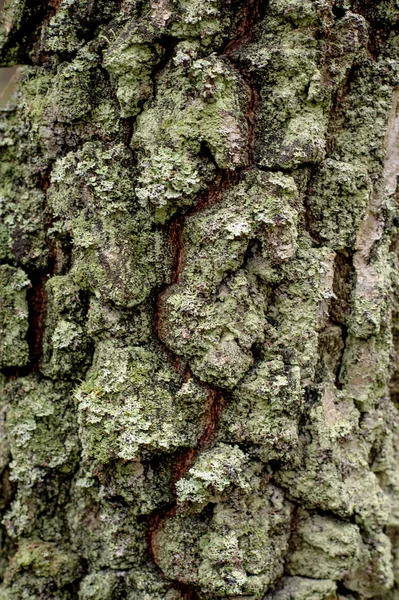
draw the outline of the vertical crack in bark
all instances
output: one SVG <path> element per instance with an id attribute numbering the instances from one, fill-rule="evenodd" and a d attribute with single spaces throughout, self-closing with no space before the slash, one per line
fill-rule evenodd
<path id="1" fill-rule="evenodd" d="M 237 28 L 235 37 L 226 44 L 223 53 L 229 56 L 233 50 L 241 46 L 249 37 L 255 24 L 261 20 L 265 16 L 268 0 L 249 0 L 248 4 L 244 7 L 243 16 Z"/>
<path id="2" fill-rule="evenodd" d="M 178 589 L 180 593 L 181 597 L 182 600 L 199 600 L 199 597 L 195 591 L 193 590 L 188 586 L 186 584 L 180 583 Z"/>
<path id="3" fill-rule="evenodd" d="M 45 331 L 45 325 L 47 305 L 47 299 L 46 284 L 49 277 L 58 273 L 61 267 L 62 261 L 59 250 L 55 242 L 47 236 L 45 241 L 46 243 L 48 254 L 46 265 L 39 271 L 27 272 L 31 281 L 31 285 L 27 293 L 29 326 L 26 338 L 29 346 L 29 364 L 22 372 L 23 375 L 40 372 L 40 365 L 43 353 L 43 339 Z M 50 179 L 49 172 L 45 172 L 38 182 L 38 186 L 46 196 L 47 191 L 50 186 Z M 45 207 L 44 214 L 46 232 L 51 228 L 52 220 Z"/>
<path id="4" fill-rule="evenodd" d="M 359 14 L 365 18 L 369 24 L 368 31 L 369 35 L 368 50 L 370 56 L 373 60 L 377 61 L 387 42 L 390 32 L 390 30 L 384 22 L 384 15 L 383 11 L 378 11 L 376 6 L 377 2 L 374 0 L 354 0 L 353 4 L 352 11 Z"/>
<path id="5" fill-rule="evenodd" d="M 330 319 L 333 324 L 338 326 L 341 330 L 342 347 L 340 352 L 335 371 L 335 384 L 338 389 L 342 389 L 342 383 L 341 379 L 344 356 L 348 334 L 348 327 L 346 323 L 346 317 L 350 311 L 351 293 L 355 275 L 354 271 L 352 254 L 348 252 L 337 252 L 334 261 L 334 270 L 333 289 L 334 297 L 331 302 L 330 315 Z"/>
<path id="6" fill-rule="evenodd" d="M 310 197 L 313 191 L 313 185 L 317 175 L 318 166 L 312 164 L 309 169 L 307 186 L 304 195 L 303 207 L 304 211 L 303 215 L 304 225 L 305 228 L 312 240 L 315 246 L 318 247 L 322 245 L 321 237 L 316 230 L 315 232 L 314 223 L 314 219 L 312 209 L 310 202 Z"/>
<path id="7" fill-rule="evenodd" d="M 245 82 L 249 93 L 249 101 L 247 109 L 246 116 L 248 131 L 248 157 L 249 165 L 253 167 L 254 161 L 253 151 L 255 136 L 255 112 L 260 100 L 258 91 L 250 74 L 245 70 L 240 69 L 240 65 L 233 57 L 233 52 L 238 49 L 248 38 L 254 25 L 264 17 L 267 4 L 264 0 L 251 0 L 245 9 L 243 18 L 237 29 L 236 37 L 225 46 L 223 53 L 229 60 L 233 67 L 238 71 Z"/>
<path id="8" fill-rule="evenodd" d="M 43 348 L 42 349 L 45 324 L 46 306 L 47 296 L 45 286 L 47 278 L 47 274 L 39 274 L 31 277 L 31 287 L 28 291 L 27 296 L 29 311 L 29 327 L 27 335 L 27 339 L 29 346 L 30 372 L 39 372 Z"/>
<path id="9" fill-rule="evenodd" d="M 49 0 L 48 5 L 47 11 L 47 15 L 49 19 L 53 17 L 58 11 L 61 5 L 62 0 Z"/>
<path id="10" fill-rule="evenodd" d="M 386 177 L 387 192 L 398 195 L 399 154 L 399 90 L 396 90 L 392 111 L 391 126 L 386 139 L 387 154 L 384 169 L 384 173 Z M 391 399 L 398 408 L 399 404 L 399 336 L 398 332 L 399 326 L 399 317 L 397 299 L 396 301 L 392 319 L 393 323 L 393 344 L 394 348 L 393 367 L 389 385 Z M 399 239 L 397 233 L 392 244 L 389 250 L 399 255 Z M 395 197 L 395 204 L 398 204 L 399 197 Z M 398 289 L 396 289 L 396 294 L 398 294 Z"/>
<path id="11" fill-rule="evenodd" d="M 232 52 L 242 44 L 248 37 L 254 24 L 262 18 L 266 4 L 263 0 L 250 0 L 244 11 L 244 15 L 238 27 L 235 38 L 224 47 L 223 53 L 244 80 L 248 88 L 249 100 L 246 113 L 248 136 L 247 150 L 249 166 L 236 171 L 231 171 L 227 169 L 219 169 L 215 180 L 208 190 L 186 214 L 176 216 L 169 225 L 169 241 L 172 257 L 172 261 L 170 283 L 159 292 L 156 302 L 154 332 L 157 339 L 167 351 L 172 363 L 179 373 L 183 374 L 182 360 L 162 342 L 160 334 L 162 323 L 161 299 L 170 287 L 179 283 L 184 266 L 184 247 L 183 234 L 185 219 L 189 216 L 199 212 L 220 201 L 226 189 L 238 182 L 243 172 L 253 167 L 254 163 L 253 152 L 255 125 L 255 113 L 259 100 L 259 95 L 250 76 L 240 69 L 237 61 L 232 59 Z M 204 383 L 209 391 L 204 418 L 203 432 L 196 446 L 178 454 L 172 480 L 173 485 L 185 475 L 199 453 L 211 445 L 218 428 L 221 413 L 225 404 L 225 400 L 222 391 L 213 386 Z M 174 504 L 162 514 L 154 514 L 149 517 L 148 547 L 151 560 L 158 566 L 156 539 L 159 530 L 165 520 L 174 516 L 180 510 L 176 499 Z M 182 582 L 174 581 L 174 585 L 180 593 L 182 600 L 198 600 L 198 595 L 193 588 Z M 185 376 L 191 372 L 185 367 Z"/>
<path id="12" fill-rule="evenodd" d="M 184 264 L 184 246 L 182 238 L 185 217 L 178 217 L 171 225 L 169 231 L 169 243 L 172 253 L 171 282 L 171 284 L 175 284 L 179 283 Z"/>

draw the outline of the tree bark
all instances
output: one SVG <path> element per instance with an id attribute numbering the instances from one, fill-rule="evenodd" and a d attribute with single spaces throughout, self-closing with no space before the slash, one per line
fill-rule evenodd
<path id="1" fill-rule="evenodd" d="M 1 517 L 0 600 L 170 600 L 263 599 L 268 600 L 399 599 L 399 249 L 397 177 L 399 172 L 399 5 L 394 0 L 11 0 L 3 10 L 0 44 L 3 66 L 23 65 L 17 101 L 1 113 L 0 250 Z"/>

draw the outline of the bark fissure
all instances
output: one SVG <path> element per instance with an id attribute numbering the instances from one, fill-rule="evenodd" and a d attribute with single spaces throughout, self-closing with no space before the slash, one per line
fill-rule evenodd
<path id="1" fill-rule="evenodd" d="M 248 156 L 248 166 L 237 171 L 218 169 L 216 180 L 202 196 L 196 204 L 184 214 L 176 216 L 169 225 L 169 244 L 171 249 L 172 259 L 170 282 L 169 286 L 162 290 L 161 294 L 167 294 L 170 287 L 179 283 L 184 264 L 184 244 L 183 239 L 184 223 L 187 218 L 204 210 L 221 200 L 225 191 L 239 181 L 243 172 L 250 170 L 254 165 L 253 149 L 255 132 L 255 114 L 259 99 L 259 95 L 251 78 L 241 70 L 238 62 L 232 58 L 232 52 L 242 45 L 250 34 L 254 24 L 264 16 L 265 7 L 267 3 L 262 0 L 250 0 L 244 11 L 244 15 L 234 38 L 223 49 L 223 53 L 243 78 L 249 92 L 249 100 L 245 117 L 248 128 L 247 148 Z M 221 413 L 225 404 L 223 392 L 206 384 L 209 391 L 205 416 L 203 420 L 203 432 L 196 447 L 182 452 L 176 462 L 172 480 L 174 485 L 177 481 L 183 478 L 194 462 L 197 455 L 211 445 L 217 431 Z M 157 554 L 156 537 L 166 520 L 176 515 L 179 510 L 178 502 L 161 517 L 152 515 L 150 519 L 148 542 L 150 555 L 154 563 L 158 564 Z M 195 600 L 199 597 L 194 588 L 180 581 L 177 586 L 184 599 Z M 159 296 L 157 302 L 155 332 L 159 340 L 159 330 L 162 326 L 162 316 Z M 172 353 L 172 362 L 179 371 L 181 362 L 180 358 Z"/>

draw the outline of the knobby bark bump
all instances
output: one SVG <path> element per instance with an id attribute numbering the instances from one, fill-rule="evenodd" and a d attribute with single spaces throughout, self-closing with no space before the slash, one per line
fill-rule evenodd
<path id="1" fill-rule="evenodd" d="M 391 0 L 8 0 L 1 14 L 0 53 L 2 66 L 22 65 L 17 99 L 0 114 L 0 432 L 0 600 L 217 600 L 399 599 L 399 223 L 397 181 L 399 170 L 399 5 Z"/>

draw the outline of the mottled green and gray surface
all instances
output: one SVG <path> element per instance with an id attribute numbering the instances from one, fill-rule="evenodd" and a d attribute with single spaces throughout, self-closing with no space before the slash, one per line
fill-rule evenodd
<path id="1" fill-rule="evenodd" d="M 390 0 L 9 0 L 3 12 L 0 45 L 3 66 L 23 65 L 18 99 L 0 114 L 0 470 L 0 600 L 352 600 L 399 599 L 399 214 L 396 194 L 399 163 L 399 3 Z"/>

